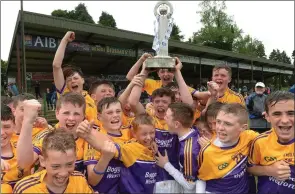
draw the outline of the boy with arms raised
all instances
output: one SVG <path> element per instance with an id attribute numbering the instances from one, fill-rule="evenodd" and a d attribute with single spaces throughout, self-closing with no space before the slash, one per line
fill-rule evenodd
<path id="1" fill-rule="evenodd" d="M 173 82 L 174 77 L 176 77 L 176 75 L 174 69 L 158 69 L 157 72 L 158 75 L 160 79 L 161 80 L 145 79 L 143 89 L 151 96 L 154 90 L 167 86 L 169 83 Z M 126 78 L 130 81 L 132 80 L 134 76 L 138 74 L 140 67 L 142 67 L 146 59 L 151 57 L 153 56 L 147 53 L 144 53 L 135 64 L 131 68 L 126 76 Z M 207 92 L 199 92 L 197 91 L 193 88 L 186 86 L 186 87 L 193 96 L 199 99 L 206 100 L 209 98 L 210 94 Z"/>
<path id="2" fill-rule="evenodd" d="M 23 169 L 19 167 L 17 163 L 17 159 L 16 148 L 15 148 L 10 140 L 14 132 L 14 128 L 15 126 L 14 121 L 14 117 L 11 110 L 7 105 L 1 104 L 1 193 L 11 193 L 14 186 L 17 181 L 28 175 L 30 175 L 30 168 Z"/>
<path id="3" fill-rule="evenodd" d="M 54 85 L 55 83 L 57 93 L 59 94 L 58 97 L 63 94 L 65 94 L 69 92 L 73 92 L 77 93 L 82 94 L 85 99 L 86 103 L 85 114 L 86 119 L 90 121 L 95 120 L 97 116 L 97 112 L 96 107 L 94 101 L 87 92 L 83 90 L 83 86 L 85 82 L 81 69 L 71 66 L 67 66 L 69 67 L 62 68 L 62 64 L 64 57 L 67 44 L 75 40 L 75 33 L 70 31 L 68 31 L 63 38 L 60 43 L 56 52 L 53 62 L 53 69 Z"/>
<path id="4" fill-rule="evenodd" d="M 159 152 L 163 155 L 166 149 L 168 156 L 169 160 L 173 166 L 177 169 L 179 169 L 179 164 L 177 156 L 178 140 L 176 135 L 169 133 L 167 124 L 164 118 L 169 105 L 174 102 L 175 98 L 174 93 L 170 89 L 164 88 L 161 88 L 154 90 L 151 97 L 152 99 L 154 110 L 154 114 L 150 114 L 152 115 L 155 121 L 156 133 L 155 142 L 157 143 Z M 163 193 L 179 192 L 180 187 L 178 183 L 174 179 L 168 172 L 158 166 L 157 182 L 155 192 L 165 192 Z M 192 105 L 193 103 L 192 97 L 187 88 L 187 86 L 182 76 L 181 72 L 182 64 L 177 57 L 176 60 L 175 73 L 175 77 L 178 84 L 182 102 Z M 129 100 L 131 106 L 135 113 L 136 114 L 141 114 L 147 112 L 139 101 L 141 91 L 141 87 L 134 86 L 130 95 Z M 143 83 L 146 78 L 149 72 L 145 69 L 145 65 L 144 63 L 140 76 L 142 77 Z"/>
<path id="5" fill-rule="evenodd" d="M 97 151 L 90 146 L 86 146 L 84 154 L 84 164 L 87 165 L 88 179 L 89 183 L 93 186 L 94 190 L 99 192 L 106 193 L 117 193 L 119 184 L 121 167 L 123 167 L 123 163 L 113 158 L 113 153 L 116 149 L 112 149 L 111 150 L 112 146 L 104 147 L 101 151 Z M 116 143 L 123 143 L 129 141 L 131 137 L 130 128 L 130 123 L 127 128 L 124 125 L 122 119 L 124 118 L 122 109 L 120 101 L 114 97 L 105 97 L 99 101 L 98 106 L 98 118 L 101 124 L 99 131 L 100 132 L 108 135 L 110 139 Z M 134 85 L 138 85 L 141 87 L 143 85 L 139 76 L 135 76 L 128 86 L 125 91 L 122 95 L 123 99 L 130 94 L 131 90 Z M 89 123 L 86 119 L 85 121 L 80 124 L 79 127 L 87 127 Z"/>
<path id="6" fill-rule="evenodd" d="M 294 94 L 284 91 L 277 91 L 272 93 L 267 97 L 265 105 L 266 114 L 266 118 L 271 124 L 273 128 L 270 130 L 259 135 L 253 142 L 251 146 L 249 158 L 250 167 L 248 168 L 249 172 L 257 176 L 258 176 L 258 193 L 294 193 L 295 189 L 294 154 Z"/>
<path id="7" fill-rule="evenodd" d="M 120 171 L 122 176 L 120 186 L 120 193 L 151 193 L 153 192 L 155 181 L 156 183 L 157 169 L 155 163 L 155 157 L 154 159 L 155 151 L 153 145 L 154 140 L 155 136 L 155 131 L 154 122 L 153 118 L 146 114 L 142 114 L 136 116 L 132 123 L 133 128 L 132 129 L 134 139 L 131 140 L 125 143 L 121 143 L 117 144 L 110 141 L 97 141 L 97 139 L 104 139 L 106 135 L 98 131 L 93 129 L 86 121 L 77 128 L 77 133 L 80 137 L 85 138 L 86 141 L 97 150 L 101 150 L 102 153 L 107 152 L 109 156 L 113 155 L 112 156 L 121 161 L 122 161 L 125 167 L 121 167 Z M 93 169 L 97 175 L 101 175 L 107 173 L 104 169 Z"/>
<path id="8" fill-rule="evenodd" d="M 25 178 L 20 181 L 16 184 L 14 188 L 13 193 L 81 193 L 93 193 L 92 189 L 88 184 L 83 174 L 73 170 L 75 169 L 76 151 L 76 145 L 75 140 L 73 135 L 62 130 L 57 129 L 50 132 L 47 135 L 44 139 L 42 147 L 42 156 L 40 156 L 40 163 L 46 169 Z M 39 104 L 31 101 L 26 102 L 27 110 L 31 110 L 32 118 L 34 113 L 36 117 L 37 109 L 39 108 Z"/>
<path id="9" fill-rule="evenodd" d="M 232 104 L 226 104 L 221 107 L 216 118 L 216 138 L 208 143 L 208 144 L 201 149 L 198 160 L 199 164 L 198 177 L 201 181 L 197 181 L 196 189 L 198 193 L 212 192 L 215 193 L 248 193 L 250 188 L 249 183 L 249 177 L 246 170 L 248 154 L 249 154 L 249 143 L 259 134 L 251 130 L 248 130 L 248 114 L 246 108 L 240 104 L 234 103 Z"/>
<path id="10" fill-rule="evenodd" d="M 22 94 L 18 94 L 20 95 L 14 97 L 13 105 L 13 109 L 12 109 L 15 120 L 15 123 L 14 132 L 11 138 L 11 141 L 15 148 L 16 148 L 18 140 L 19 140 L 23 126 L 22 126 L 25 115 L 24 112 L 24 101 L 29 100 L 35 99 L 35 98 L 32 94 L 26 93 Z M 47 121 L 43 118 L 39 117 L 38 116 L 35 120 L 31 129 L 31 138 L 34 138 L 37 134 L 43 130 L 48 127 Z"/>
<path id="11" fill-rule="evenodd" d="M 88 181 L 93 186 L 94 190 L 100 193 L 117 193 L 119 184 L 121 167 L 123 167 L 123 163 L 113 158 L 113 153 L 116 149 L 105 148 L 100 151 L 97 151 L 90 146 L 86 146 L 84 154 L 84 163 L 87 167 Z M 113 141 L 117 143 L 122 143 L 126 142 L 130 140 L 130 128 L 122 128 L 122 110 L 120 101 L 115 97 L 107 97 L 99 101 L 98 106 L 99 113 L 98 116 L 100 121 L 102 125 L 99 129 L 99 133 L 100 132 L 107 135 Z M 77 128 L 88 127 L 90 123 L 86 119 Z"/>
<path id="12" fill-rule="evenodd" d="M 179 151 L 178 155 L 180 166 L 180 171 L 175 168 L 169 161 L 166 151 L 163 157 L 160 152 L 159 154 L 158 152 L 157 163 L 160 167 L 165 169 L 183 188 L 183 193 L 193 193 L 195 190 L 195 182 L 197 179 L 196 172 L 198 169 L 197 158 L 200 150 L 200 146 L 197 141 L 199 137 L 198 132 L 191 128 L 193 122 L 194 114 L 192 109 L 189 105 L 182 103 L 174 103 L 170 104 L 166 114 L 165 119 L 169 129 L 169 132 L 173 134 L 177 134 L 179 141 L 179 145 L 178 149 Z"/>
<path id="13" fill-rule="evenodd" d="M 81 94 L 71 92 L 64 95 L 59 98 L 57 102 L 56 109 L 56 117 L 59 122 L 56 128 L 60 128 L 64 129 L 68 133 L 70 133 L 74 135 L 76 142 L 77 154 L 76 152 L 77 160 L 75 161 L 76 169 L 81 172 L 84 172 L 84 168 L 83 161 L 85 141 L 82 139 L 77 137 L 76 133 L 76 129 L 78 125 L 82 122 L 84 118 L 85 108 L 85 100 Z M 26 133 L 21 134 L 18 143 L 17 154 L 18 152 L 18 162 L 24 167 L 32 165 L 38 159 L 38 155 L 42 155 L 42 143 L 47 134 L 51 131 L 47 130 L 40 133 L 33 139 L 31 138 L 32 129 L 31 127 L 32 123 L 30 123 L 31 119 L 26 119 L 26 122 L 23 123 L 23 129 Z M 29 117 L 31 114 L 26 115 L 25 113 L 25 118 Z"/>

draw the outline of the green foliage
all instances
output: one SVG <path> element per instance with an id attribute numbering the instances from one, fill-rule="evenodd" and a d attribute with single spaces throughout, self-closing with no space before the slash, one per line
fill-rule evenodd
<path id="1" fill-rule="evenodd" d="M 254 57 L 265 58 L 266 58 L 265 49 L 264 44 L 260 41 L 256 39 L 253 39 L 250 35 L 246 35 L 245 37 L 242 36 L 237 39 L 233 46 L 233 51 L 240 53 L 246 54 Z"/>
<path id="2" fill-rule="evenodd" d="M 270 60 L 286 63 L 291 64 L 291 58 L 288 56 L 287 55 L 285 51 L 282 51 L 282 52 L 278 49 L 275 50 L 274 48 L 273 51 L 270 53 L 269 58 Z M 294 51 L 293 52 L 294 54 Z"/>
<path id="3" fill-rule="evenodd" d="M 174 23 L 173 26 L 172 31 L 170 37 L 170 39 L 179 41 L 183 41 L 184 37 L 184 35 L 181 35 L 181 29 L 180 31 L 179 26 Z"/>
<path id="4" fill-rule="evenodd" d="M 282 51 L 282 52 L 278 49 L 273 49 L 269 56 L 269 59 L 274 61 L 281 62 L 289 64 L 291 64 L 291 58 L 287 55 L 285 51 Z M 282 81 L 281 83 L 283 87 L 288 87 L 293 85 L 294 83 L 295 76 L 293 75 L 281 75 Z M 279 76 L 274 76 L 270 78 L 272 83 L 275 83 L 277 86 L 278 88 L 279 80 Z M 292 57 L 294 57 L 294 52 L 293 50 Z"/>
<path id="5" fill-rule="evenodd" d="M 6 74 L 7 67 L 8 65 L 7 61 L 5 61 L 1 59 L 1 75 Z"/>
<path id="6" fill-rule="evenodd" d="M 90 23 L 94 24 L 95 23 L 92 17 L 88 12 L 86 7 L 84 3 L 80 3 L 76 8 L 75 6 L 75 10 L 70 10 L 72 11 L 57 9 L 59 10 L 54 10 L 51 14 L 52 16 L 61 17 L 74 20 Z"/>
<path id="7" fill-rule="evenodd" d="M 116 27 L 116 22 L 112 15 L 107 13 L 108 12 L 104 12 L 104 10 L 99 18 L 98 24 L 105 26 L 110 27 L 116 28 L 117 26 Z"/>
<path id="8" fill-rule="evenodd" d="M 200 3 L 201 11 L 196 12 L 200 15 L 200 22 L 204 25 L 199 31 L 194 33 L 193 36 L 189 40 L 189 42 L 220 49 L 232 51 L 234 42 L 241 36 L 242 31 L 237 25 L 234 21 L 232 17 L 227 15 L 225 1 L 220 2 L 218 1 L 211 1 L 205 0 Z"/>

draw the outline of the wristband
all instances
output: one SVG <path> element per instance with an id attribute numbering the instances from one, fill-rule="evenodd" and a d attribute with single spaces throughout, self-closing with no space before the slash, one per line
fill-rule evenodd
<path id="1" fill-rule="evenodd" d="M 93 167 L 93 169 L 94 173 L 98 175 L 102 175 L 105 174 L 105 171 L 101 172 L 95 170 L 95 167 Z"/>

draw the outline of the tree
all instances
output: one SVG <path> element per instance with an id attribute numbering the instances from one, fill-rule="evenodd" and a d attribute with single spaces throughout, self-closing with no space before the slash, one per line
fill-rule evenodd
<path id="1" fill-rule="evenodd" d="M 5 61 L 1 59 L 1 76 L 4 74 L 6 74 L 7 66 L 8 66 L 7 61 Z"/>
<path id="2" fill-rule="evenodd" d="M 237 38 L 241 36 L 242 30 L 238 28 L 237 24 L 234 21 L 232 17 L 227 15 L 225 11 L 226 11 L 226 6 L 224 1 L 220 2 L 216 1 L 211 1 L 205 0 L 199 4 L 201 11 L 197 12 L 200 16 L 200 22 L 204 25 L 199 31 L 194 33 L 192 38 L 190 38 L 190 42 L 206 46 L 232 51 L 233 49 L 233 45 Z"/>
<path id="3" fill-rule="evenodd" d="M 4 95 L 4 90 L 6 89 L 3 89 L 7 86 L 3 86 L 6 84 L 4 84 L 7 79 L 6 73 L 8 64 L 6 63 L 8 62 L 1 59 L 1 95 Z"/>
<path id="4" fill-rule="evenodd" d="M 266 58 L 265 49 L 264 44 L 260 41 L 256 39 L 254 39 L 249 35 L 244 36 L 246 37 L 240 36 L 234 44 L 233 47 L 233 51 L 240 53 L 246 54 L 252 56 L 262 58 Z"/>
<path id="5" fill-rule="evenodd" d="M 274 48 L 273 51 L 270 53 L 269 58 L 271 60 L 279 62 L 291 64 L 291 58 L 287 55 L 285 51 L 282 51 L 282 52 L 278 49 L 275 50 Z"/>
<path id="6" fill-rule="evenodd" d="M 104 12 L 104 10 L 99 18 L 98 24 L 105 26 L 116 28 L 117 26 L 116 27 L 116 22 L 112 15 L 107 13 L 108 12 Z"/>
<path id="7" fill-rule="evenodd" d="M 89 14 L 87 9 L 84 3 L 80 3 L 76 8 L 75 6 L 75 10 L 68 11 L 66 10 L 60 10 L 62 9 L 54 10 L 51 14 L 52 16 L 61 17 L 74 20 L 90 23 L 94 24 L 95 23 L 91 15 Z"/>
<path id="8" fill-rule="evenodd" d="M 179 28 L 179 26 L 174 23 L 172 29 L 171 36 L 170 34 L 170 39 L 179 41 L 183 41 L 184 37 L 185 36 L 180 34 L 181 32 Z"/>
<path id="9" fill-rule="evenodd" d="M 277 56 L 277 51 L 274 49 L 273 49 L 269 56 L 269 59 L 272 60 L 277 61 L 277 58 L 276 60 Z"/>
<path id="10" fill-rule="evenodd" d="M 291 64 L 291 58 L 287 55 L 285 51 L 282 51 L 282 52 L 278 49 L 273 49 L 269 56 L 269 59 L 275 61 L 285 63 Z M 288 87 L 294 84 L 294 80 L 295 76 L 293 75 L 283 75 L 281 76 L 282 80 L 282 86 L 284 87 Z M 279 77 L 277 76 L 272 76 L 274 77 L 270 78 L 272 83 L 279 83 Z M 294 53 L 295 54 L 293 50 L 292 57 Z"/>

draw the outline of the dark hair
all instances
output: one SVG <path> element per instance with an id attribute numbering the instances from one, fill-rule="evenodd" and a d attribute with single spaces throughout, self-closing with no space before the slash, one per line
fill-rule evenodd
<path id="1" fill-rule="evenodd" d="M 177 83 L 178 82 L 172 82 L 168 83 L 165 87 L 164 85 L 164 88 L 172 89 L 177 88 L 175 89 L 179 89 L 179 87 Z"/>
<path id="2" fill-rule="evenodd" d="M 89 92 L 90 95 L 94 93 L 95 93 L 96 89 L 101 85 L 107 85 L 113 89 L 115 92 L 114 86 L 111 82 L 104 80 L 100 80 L 102 81 L 96 81 L 92 83 L 90 87 Z"/>
<path id="3" fill-rule="evenodd" d="M 213 72 L 217 70 L 224 69 L 228 72 L 230 78 L 232 76 L 232 72 L 231 67 L 226 64 L 218 64 L 214 66 L 213 71 Z"/>
<path id="4" fill-rule="evenodd" d="M 1 104 L 1 120 L 4 121 L 12 120 L 14 123 L 14 116 L 11 110 L 11 108 L 6 105 L 2 103 Z"/>
<path id="5" fill-rule="evenodd" d="M 207 109 L 205 113 L 205 119 L 207 122 L 207 118 L 210 117 L 216 118 L 217 114 L 220 109 L 224 104 L 220 102 L 215 102 L 211 104 L 207 107 Z"/>
<path id="6" fill-rule="evenodd" d="M 71 149 L 75 151 L 76 153 L 76 143 L 73 134 L 67 132 L 61 129 L 55 129 L 46 134 L 46 135 L 44 138 L 42 145 L 42 155 L 45 157 L 47 157 L 47 152 L 50 150 L 60 151 L 61 152 L 66 153 L 66 151 Z"/>
<path id="7" fill-rule="evenodd" d="M 265 103 L 265 110 L 267 114 L 269 110 L 270 105 L 271 107 L 273 106 L 277 103 L 281 101 L 293 100 L 294 102 L 294 94 L 290 92 L 286 91 L 276 91 L 267 96 Z"/>
<path id="8" fill-rule="evenodd" d="M 183 126 L 184 127 L 188 128 L 192 126 L 194 117 L 194 112 L 190 105 L 189 105 L 185 103 L 173 103 L 169 105 L 170 110 L 172 111 L 174 120 L 179 121 Z"/>
<path id="9" fill-rule="evenodd" d="M 171 98 L 171 102 L 174 102 L 175 100 L 175 95 L 173 91 L 167 88 L 159 88 L 155 90 L 152 93 L 151 97 L 152 101 L 157 97 L 160 97 L 167 96 Z"/>
<path id="10" fill-rule="evenodd" d="M 5 105 L 9 105 L 9 104 L 14 102 L 14 97 L 2 97 L 2 103 Z"/>
<path id="11" fill-rule="evenodd" d="M 29 93 L 23 93 L 21 94 L 20 94 L 14 97 L 13 102 L 13 107 L 15 108 L 17 107 L 19 102 L 22 102 L 26 100 L 30 100 L 35 99 L 34 95 L 33 95 Z"/>
<path id="12" fill-rule="evenodd" d="M 246 107 L 238 103 L 232 103 L 230 104 L 224 104 L 220 109 L 219 108 L 218 115 L 221 111 L 227 114 L 231 114 L 236 115 L 239 119 L 240 124 L 248 124 L 248 113 Z"/>
<path id="13" fill-rule="evenodd" d="M 66 78 L 71 76 L 75 74 L 76 73 L 78 73 L 83 79 L 83 74 L 81 68 L 77 67 L 73 65 L 64 65 L 62 69 L 65 81 L 66 79 Z"/>
<path id="14" fill-rule="evenodd" d="M 83 108 L 83 113 L 85 112 L 86 106 L 85 98 L 80 94 L 74 92 L 70 92 L 68 93 L 67 93 L 61 96 L 60 97 L 57 101 L 56 105 L 56 109 L 59 110 L 61 108 L 62 104 L 69 103 L 74 105 L 78 105 L 78 106 Z"/>
<path id="15" fill-rule="evenodd" d="M 121 102 L 115 97 L 106 97 L 104 98 L 98 102 L 97 109 L 99 113 L 102 113 L 103 109 L 108 108 L 109 108 L 110 105 L 116 103 L 120 103 L 121 105 Z"/>

